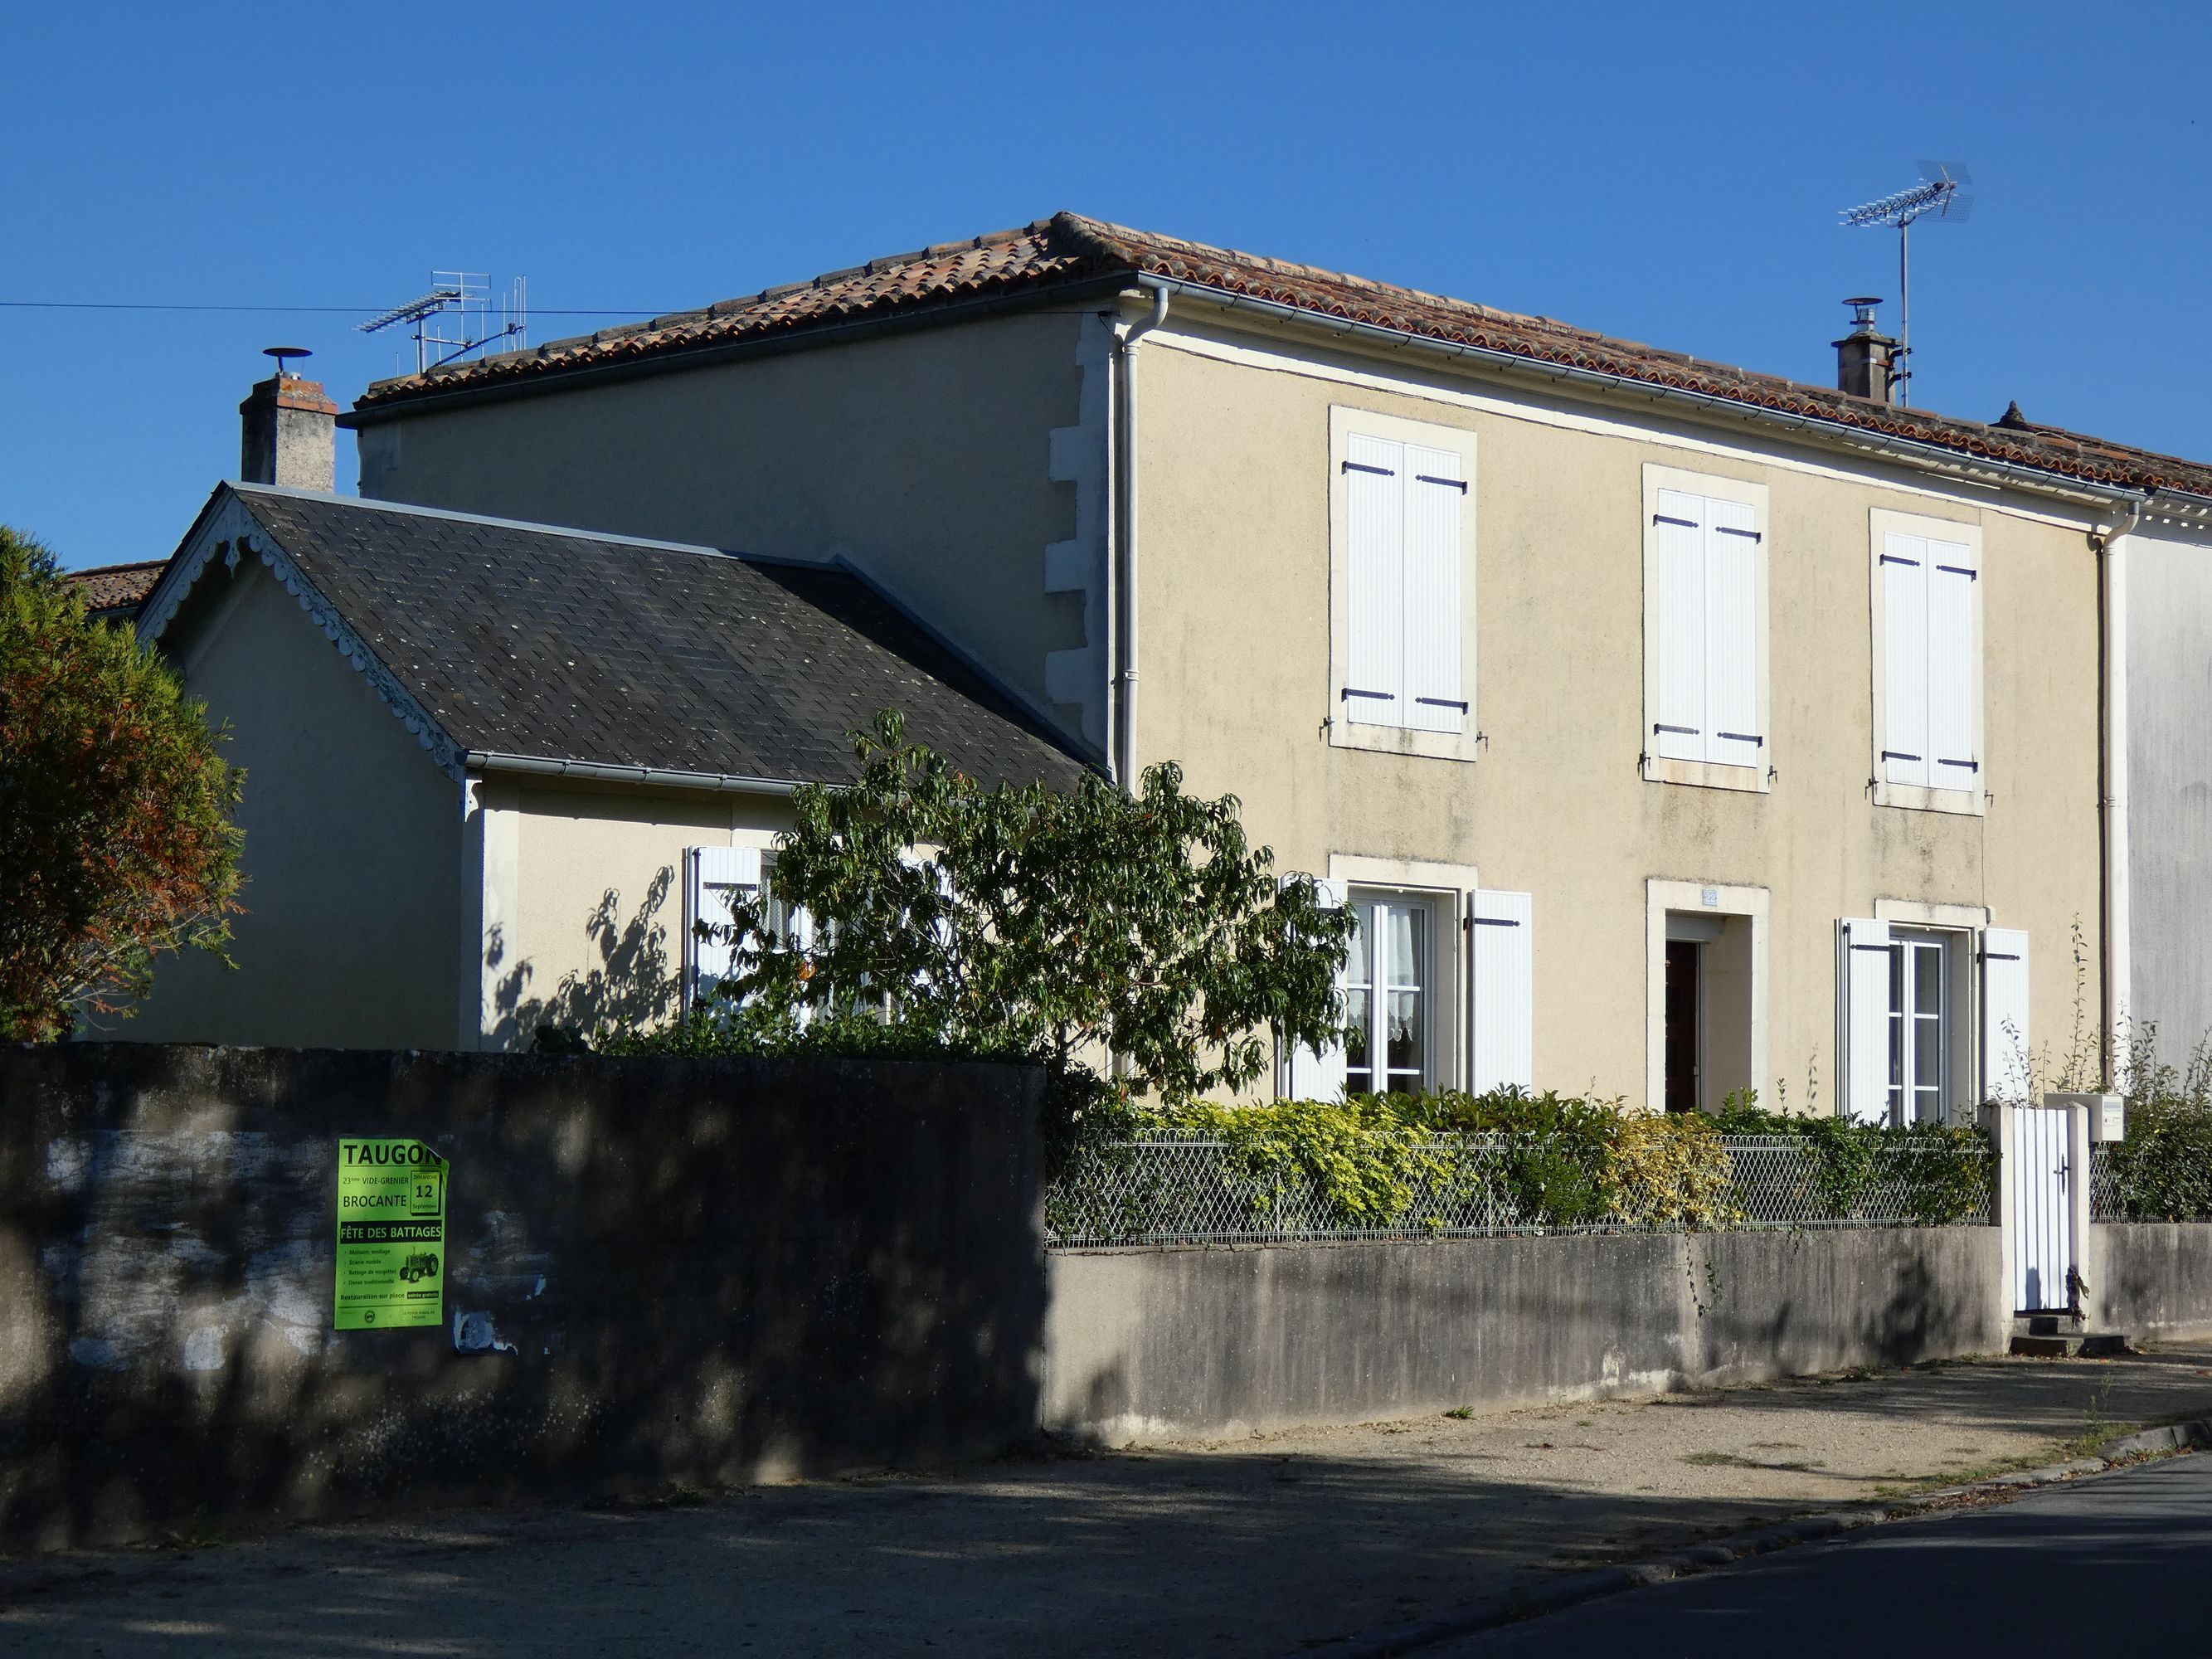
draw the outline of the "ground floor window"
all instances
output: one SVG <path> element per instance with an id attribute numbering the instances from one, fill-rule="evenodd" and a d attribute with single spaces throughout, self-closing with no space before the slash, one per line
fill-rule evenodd
<path id="1" fill-rule="evenodd" d="M 1346 1090 L 1351 1093 L 1425 1091 L 1434 1085 L 1431 1002 L 1436 981 L 1436 912 L 1431 901 L 1403 895 L 1354 890 L 1350 896 L 1358 923 L 1348 955 L 1345 976 Z"/>
<path id="2" fill-rule="evenodd" d="M 1889 1071 L 1887 1097 L 1889 1121 L 1895 1125 L 1942 1121 L 1951 1097 L 1956 1016 L 1953 966 L 1954 947 L 1948 934 L 1892 929 L 1889 968 L 1888 1030 Z"/>

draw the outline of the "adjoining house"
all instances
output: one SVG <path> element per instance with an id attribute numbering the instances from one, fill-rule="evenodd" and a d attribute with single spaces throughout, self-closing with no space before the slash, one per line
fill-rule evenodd
<path id="1" fill-rule="evenodd" d="M 63 580 L 76 592 L 85 605 L 87 617 L 96 621 L 129 622 L 167 567 L 166 558 L 80 568 L 62 573 Z"/>
<path id="2" fill-rule="evenodd" d="M 1838 344 L 1838 388 L 1792 383 L 1468 303 L 1065 215 L 642 324 L 374 385 L 352 410 L 366 495 L 842 562 L 897 596 L 1118 779 L 1173 757 L 1199 790 L 1239 793 L 1255 839 L 1342 884 L 1363 924 L 1346 989 L 1360 1036 L 1338 1054 L 1282 1057 L 1285 1087 L 1534 1083 L 1710 1109 L 1733 1090 L 1869 1118 L 1927 1118 L 2026 1086 L 2029 1050 L 2096 1049 L 2137 1010 L 2184 1038 L 2212 1024 L 2212 975 L 2190 935 L 2212 838 L 2212 727 L 2189 726 L 2173 691 L 2202 684 L 2212 585 L 2212 471 L 2008 418 L 1991 425 L 1896 406 L 1887 385 L 1891 349 L 1868 315 Z"/>
<path id="3" fill-rule="evenodd" d="M 246 769 L 243 916 L 237 921 L 234 972 L 199 955 L 162 960 L 149 998 L 111 1034 L 132 1039 L 422 1048 L 528 1047 L 540 1027 L 654 1021 L 673 1011 L 690 976 L 714 971 L 690 926 L 738 886 L 755 886 L 797 783 L 851 781 L 860 771 L 848 734 L 896 706 L 909 732 L 981 779 L 1073 784 L 1086 769 L 978 672 L 848 570 L 745 559 L 710 548 L 599 535 L 267 485 L 224 485 L 215 490 L 143 607 L 139 623 L 231 733 L 230 757 Z"/>

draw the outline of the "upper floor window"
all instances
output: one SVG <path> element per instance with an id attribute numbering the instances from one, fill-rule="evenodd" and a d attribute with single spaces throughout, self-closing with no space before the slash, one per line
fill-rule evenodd
<path id="1" fill-rule="evenodd" d="M 1331 742 L 1339 744 L 1461 758 L 1473 758 L 1473 434 L 1462 431 L 1340 407 L 1331 410 Z"/>
<path id="2" fill-rule="evenodd" d="M 1980 599 L 1981 567 L 1978 530 L 1963 523 L 1924 519 L 1876 509 L 1873 514 L 1875 797 L 1880 804 L 1975 811 L 1982 802 Z"/>
<path id="3" fill-rule="evenodd" d="M 1644 775 L 1661 781 L 1754 790 L 1765 789 L 1771 760 L 1767 726 L 1765 491 L 1762 486 L 1649 465 L 1645 468 Z"/>

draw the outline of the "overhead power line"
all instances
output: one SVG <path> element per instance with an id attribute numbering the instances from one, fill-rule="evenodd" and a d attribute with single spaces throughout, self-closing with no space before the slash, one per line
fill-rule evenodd
<path id="1" fill-rule="evenodd" d="M 0 308 L 269 313 L 323 313 L 371 316 L 387 311 L 387 306 L 326 306 L 213 304 L 168 302 L 118 302 L 0 300 Z M 665 315 L 684 308 L 678 306 L 653 308 L 533 308 L 533 314 L 580 317 L 619 317 Z"/>

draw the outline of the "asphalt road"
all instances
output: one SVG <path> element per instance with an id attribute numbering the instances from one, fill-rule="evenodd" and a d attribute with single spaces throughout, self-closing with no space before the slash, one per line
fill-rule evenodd
<path id="1" fill-rule="evenodd" d="M 1498 1632 L 1422 1650 L 1423 1659 L 1503 1659 L 1503 1656 L 1604 1654 L 1607 1659 L 1708 1659 L 1932 1653 L 1963 1659 L 1976 1656 L 2119 1650 L 2197 1655 L 2212 1650 L 2212 1454 L 2198 1454 L 2036 1492 L 2010 1504 L 1868 1529 L 1838 1543 L 1790 1551 L 1720 1572 L 1617 1595 Z"/>

